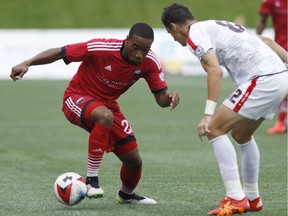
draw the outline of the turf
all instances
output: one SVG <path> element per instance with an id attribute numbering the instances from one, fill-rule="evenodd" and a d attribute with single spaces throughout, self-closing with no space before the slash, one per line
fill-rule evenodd
<path id="1" fill-rule="evenodd" d="M 59 81 L 23 80 L 15 83 L 9 80 L 0 82 L 1 113 L 0 118 L 0 179 L 1 184 L 0 207 L 0 215 L 10 216 L 19 215 L 29 216 L 98 215 L 105 216 L 116 215 L 135 216 L 158 215 L 168 216 L 205 215 L 211 209 L 216 206 L 224 194 L 223 187 L 211 148 L 206 139 L 202 144 L 198 139 L 196 129 L 202 113 L 206 94 L 206 80 L 202 77 L 168 77 L 169 88 L 180 93 L 181 102 L 178 108 L 173 111 L 166 109 L 158 108 L 145 82 L 140 81 L 128 92 L 120 98 L 119 102 L 126 116 L 132 125 L 138 141 L 140 150 L 143 160 L 143 176 L 137 190 L 139 194 L 146 195 L 158 201 L 158 206 L 140 206 L 117 204 L 116 195 L 120 185 L 119 175 L 120 163 L 113 154 L 106 154 L 100 172 L 100 179 L 101 185 L 105 192 L 105 198 L 94 200 L 86 199 L 81 203 L 73 207 L 64 206 L 55 199 L 53 192 L 53 184 L 58 175 L 68 171 L 73 171 L 85 176 L 86 172 L 87 143 L 88 133 L 70 124 L 64 117 L 61 111 L 62 95 L 68 81 Z M 255 135 L 260 147 L 261 156 L 260 188 L 265 208 L 259 213 L 249 212 L 249 215 L 287 215 L 287 140 L 286 135 L 266 135 L 266 129 L 273 124 L 274 120 L 264 122 Z M 225 79 L 223 84 L 222 99 L 229 94 L 233 87 L 230 81 Z"/>

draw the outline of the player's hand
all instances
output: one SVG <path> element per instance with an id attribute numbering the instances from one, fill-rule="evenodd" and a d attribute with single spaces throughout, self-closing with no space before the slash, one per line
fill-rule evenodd
<path id="1" fill-rule="evenodd" d="M 207 115 L 205 113 L 199 124 L 198 125 L 198 135 L 201 141 L 202 141 L 202 137 L 204 136 L 208 136 L 206 135 L 211 131 L 208 128 L 208 126 L 211 120 L 212 116 L 211 115 Z"/>
<path id="2" fill-rule="evenodd" d="M 28 69 L 29 66 L 23 62 L 24 63 L 21 63 L 13 67 L 11 72 L 10 77 L 14 80 L 12 81 L 21 80 L 25 73 L 27 73 Z"/>
<path id="3" fill-rule="evenodd" d="M 180 98 L 178 94 L 179 93 L 174 92 L 170 92 L 169 94 L 170 102 L 170 110 L 173 110 L 178 104 L 180 100 Z"/>

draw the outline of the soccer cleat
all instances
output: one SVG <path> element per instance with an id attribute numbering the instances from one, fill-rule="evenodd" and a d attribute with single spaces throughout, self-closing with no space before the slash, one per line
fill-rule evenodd
<path id="1" fill-rule="evenodd" d="M 259 211 L 263 209 L 263 205 L 262 201 L 260 197 L 257 198 L 251 201 L 249 199 L 250 209 L 248 210 L 253 211 Z"/>
<path id="2" fill-rule="evenodd" d="M 285 133 L 287 130 L 286 125 L 280 122 L 277 122 L 273 127 L 268 129 L 267 132 L 269 134 Z"/>
<path id="3" fill-rule="evenodd" d="M 104 193 L 104 192 L 100 186 L 99 185 L 98 177 L 97 176 L 95 177 L 87 177 L 86 180 L 87 188 L 87 192 L 86 196 L 90 198 L 99 198 L 103 197 Z"/>
<path id="4" fill-rule="evenodd" d="M 227 216 L 233 215 L 235 213 L 242 214 L 248 210 L 249 210 L 249 203 L 247 198 L 246 197 L 241 200 L 237 200 L 229 197 L 225 197 L 220 203 L 217 208 L 208 212 L 208 215 Z"/>
<path id="5" fill-rule="evenodd" d="M 154 200 L 153 199 L 138 195 L 134 193 L 132 194 L 127 194 L 121 191 L 119 191 L 117 199 L 119 203 L 137 204 L 144 204 L 153 205 L 158 203 Z"/>

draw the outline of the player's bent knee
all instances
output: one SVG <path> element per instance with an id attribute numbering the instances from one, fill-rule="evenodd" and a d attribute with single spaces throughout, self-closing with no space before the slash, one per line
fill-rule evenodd
<path id="1" fill-rule="evenodd" d="M 142 159 L 139 153 L 137 148 L 136 148 L 131 151 L 130 151 L 125 154 L 117 155 L 117 153 L 120 153 L 115 151 L 114 152 L 128 169 L 132 170 L 137 171 L 141 169 L 142 169 Z M 134 143 L 138 144 L 134 141 L 130 142 L 131 144 Z"/>
<path id="2" fill-rule="evenodd" d="M 251 140 L 251 135 L 247 135 L 240 133 L 238 133 L 234 131 L 232 131 L 231 134 L 232 138 L 239 144 L 242 144 L 247 142 Z"/>
<path id="3" fill-rule="evenodd" d="M 98 107 L 92 111 L 90 117 L 92 122 L 96 123 L 96 122 L 107 127 L 111 128 L 113 123 L 114 118 L 113 114 L 108 108 L 104 107 Z"/>
<path id="4" fill-rule="evenodd" d="M 210 132 L 207 132 L 206 135 L 207 136 L 209 140 L 211 140 L 224 134 L 226 134 L 224 132 L 210 128 L 209 127 Z"/>
<path id="5" fill-rule="evenodd" d="M 114 118 L 113 113 L 109 110 L 108 109 L 104 111 L 102 115 L 100 120 L 102 124 L 110 127 L 112 126 Z"/>

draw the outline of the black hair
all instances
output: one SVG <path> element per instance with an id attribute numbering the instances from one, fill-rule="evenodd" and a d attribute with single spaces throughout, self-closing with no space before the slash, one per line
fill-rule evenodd
<path id="1" fill-rule="evenodd" d="M 143 23 L 139 22 L 139 23 L 134 24 L 131 28 L 129 32 L 129 37 L 133 37 L 131 36 L 135 35 L 148 39 L 154 39 L 154 33 L 152 27 L 145 23 Z"/>
<path id="2" fill-rule="evenodd" d="M 173 3 L 173 4 L 165 8 L 164 7 L 164 11 L 162 14 L 161 20 L 165 27 L 170 28 L 170 24 L 172 23 L 183 24 L 188 20 L 194 20 L 194 17 L 187 7 L 181 4 L 175 3 Z"/>

